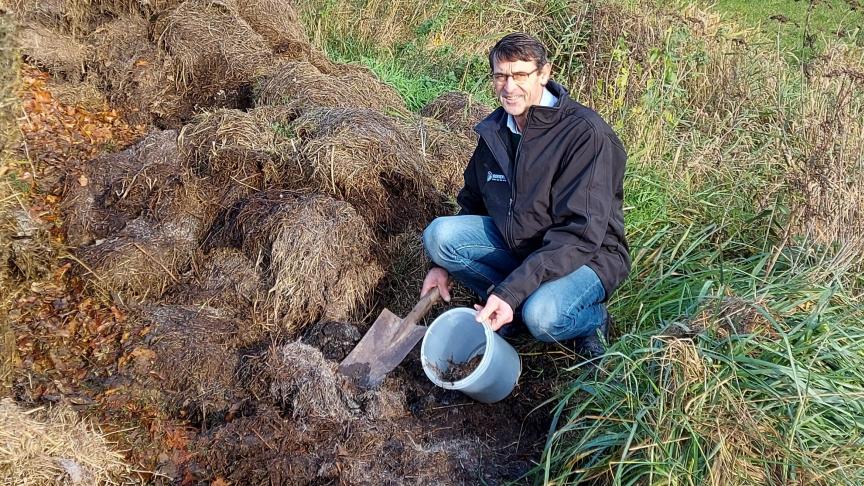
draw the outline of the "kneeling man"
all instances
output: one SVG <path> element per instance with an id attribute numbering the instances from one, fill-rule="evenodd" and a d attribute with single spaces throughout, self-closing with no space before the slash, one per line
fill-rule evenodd
<path id="1" fill-rule="evenodd" d="M 488 320 L 494 330 L 504 333 L 513 329 L 520 320 L 539 341 L 559 341 L 580 338 L 582 355 L 594 357 L 605 352 L 597 333 L 607 335 L 609 316 L 604 303 L 629 272 L 630 260 L 625 235 L 622 203 L 626 153 L 615 133 L 597 113 L 569 98 L 565 88 L 550 79 L 551 67 L 543 44 L 525 33 L 513 33 L 502 38 L 489 53 L 493 87 L 501 106 L 474 128 L 480 139 L 464 173 L 465 184 L 457 198 L 461 210 L 458 215 L 437 218 L 424 230 L 424 247 L 434 266 L 426 276 L 421 291 L 421 296 L 436 286 L 448 302 L 451 275 L 478 294 L 486 304 L 478 308 L 478 321 Z"/>

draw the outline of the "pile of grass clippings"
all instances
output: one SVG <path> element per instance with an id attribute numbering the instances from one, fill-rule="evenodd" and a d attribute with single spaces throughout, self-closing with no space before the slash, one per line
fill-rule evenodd
<path id="1" fill-rule="evenodd" d="M 0 440 L 4 445 L 0 449 L 0 483 L 26 486 L 72 484 L 99 484 L 113 481 L 131 467 L 125 462 L 121 453 L 115 450 L 102 433 L 90 423 L 79 418 L 76 412 L 62 406 L 57 406 L 46 412 L 40 409 L 25 411 L 7 397 L 0 401 Z"/>

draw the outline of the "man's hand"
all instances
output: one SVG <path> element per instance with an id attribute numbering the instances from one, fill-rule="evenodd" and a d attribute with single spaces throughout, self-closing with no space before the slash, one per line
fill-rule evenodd
<path id="1" fill-rule="evenodd" d="M 490 295 L 485 306 L 475 305 L 474 307 L 478 312 L 476 319 L 478 322 L 489 321 L 491 328 L 495 331 L 512 322 L 514 317 L 512 308 L 507 302 L 494 295 Z"/>
<path id="2" fill-rule="evenodd" d="M 450 302 L 451 297 L 449 292 L 450 286 L 450 281 L 448 272 L 444 269 L 439 267 L 432 267 L 425 278 L 421 290 L 420 295 L 421 299 L 427 292 L 436 287 L 438 288 L 441 298 L 446 302 Z"/>

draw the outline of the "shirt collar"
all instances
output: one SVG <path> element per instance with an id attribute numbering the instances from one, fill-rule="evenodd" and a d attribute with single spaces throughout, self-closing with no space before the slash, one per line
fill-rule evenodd
<path id="1" fill-rule="evenodd" d="M 556 96 L 551 93 L 546 87 L 544 87 L 539 106 L 552 107 L 556 106 L 559 100 Z M 507 125 L 512 133 L 521 135 L 521 132 L 518 127 L 516 123 L 515 119 L 512 115 L 508 114 L 507 119 Z"/>

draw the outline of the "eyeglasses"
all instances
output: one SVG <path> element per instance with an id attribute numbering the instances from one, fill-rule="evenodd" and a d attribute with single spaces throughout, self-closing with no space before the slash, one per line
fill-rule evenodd
<path id="1" fill-rule="evenodd" d="M 508 78 L 512 77 L 515 83 L 520 84 L 527 82 L 530 76 L 535 73 L 540 69 L 536 68 L 530 72 L 514 72 L 510 74 L 502 73 L 492 73 L 492 80 L 494 84 L 500 86 L 506 84 Z"/>

